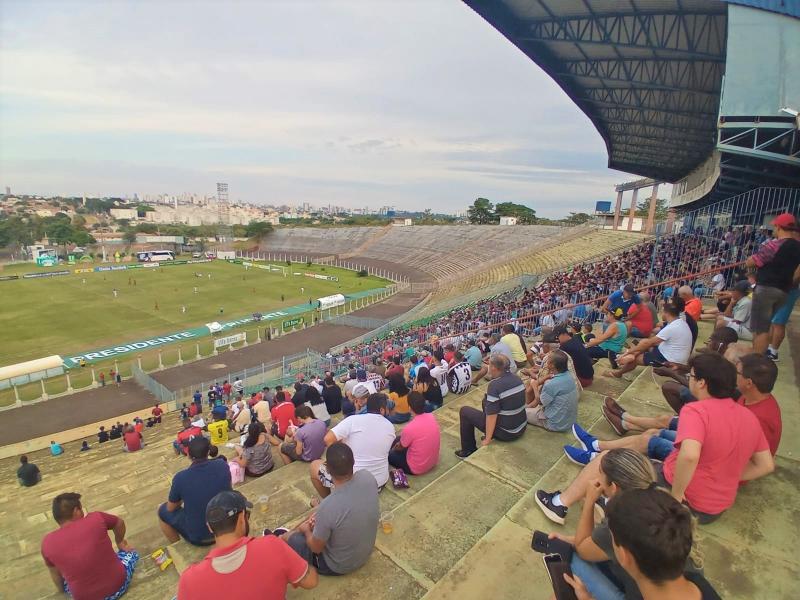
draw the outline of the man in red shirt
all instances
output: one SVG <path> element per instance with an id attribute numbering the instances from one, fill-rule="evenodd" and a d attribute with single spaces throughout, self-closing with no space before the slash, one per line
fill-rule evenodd
<path id="1" fill-rule="evenodd" d="M 271 433 L 283 440 L 288 426 L 294 422 L 294 412 L 295 406 L 290 400 L 286 400 L 287 396 L 286 392 L 279 392 L 276 395 L 276 405 L 270 412 L 273 423 Z M 278 394 L 280 394 L 280 400 L 278 400 Z"/>
<path id="2" fill-rule="evenodd" d="M 678 290 L 678 296 L 684 300 L 685 304 L 684 312 L 692 317 L 697 322 L 699 322 L 702 311 L 702 303 L 700 299 L 694 296 L 694 292 L 690 286 L 681 286 Z"/>
<path id="3" fill-rule="evenodd" d="M 226 400 L 230 400 L 231 393 L 232 389 L 232 386 L 227 379 L 223 383 L 222 387 L 223 395 L 225 399 Z"/>
<path id="4" fill-rule="evenodd" d="M 200 427 L 193 426 L 190 418 L 187 418 L 182 421 L 183 428 L 177 435 L 175 441 L 172 442 L 177 455 L 183 454 L 188 456 L 188 444 L 193 438 L 202 435 L 202 431 Z"/>
<path id="5" fill-rule="evenodd" d="M 156 423 L 160 424 L 162 421 L 161 416 L 164 412 L 159 406 L 157 403 L 152 410 L 151 413 L 153 416 Z"/>
<path id="6" fill-rule="evenodd" d="M 736 402 L 748 409 L 757 417 L 769 445 L 771 454 L 775 455 L 780 443 L 782 432 L 782 422 L 781 411 L 776 399 L 771 393 L 777 380 L 778 370 L 774 362 L 764 355 L 756 354 L 750 354 L 741 357 L 737 367 L 737 387 L 742 394 Z"/>
<path id="7" fill-rule="evenodd" d="M 129 426 L 123 434 L 123 449 L 127 452 L 133 452 L 141 450 L 143 443 L 142 435 L 132 427 Z"/>
<path id="8" fill-rule="evenodd" d="M 84 513 L 80 500 L 81 495 L 76 493 L 64 493 L 53 499 L 52 512 L 54 518 L 59 525 L 58 529 L 46 535 L 42 542 L 41 553 L 59 594 L 66 593 L 76 600 L 93 600 L 98 598 L 115 599 L 120 598 L 128 588 L 139 556 L 129 545 L 125 539 L 126 523 L 120 518 L 104 512 Z M 113 530 L 118 552 L 114 552 L 107 530 Z"/>
<path id="9" fill-rule="evenodd" d="M 181 575 L 178 588 L 178 600 L 218 600 L 221 589 L 238 597 L 251 597 L 266 600 L 281 600 L 285 598 L 287 585 L 310 590 L 318 585 L 318 573 L 284 541 L 273 534 L 255 538 L 250 537 L 249 512 L 253 505 L 238 491 L 224 491 L 211 498 L 206 509 L 206 520 L 215 537 L 215 547 L 200 563 L 189 566 Z"/>

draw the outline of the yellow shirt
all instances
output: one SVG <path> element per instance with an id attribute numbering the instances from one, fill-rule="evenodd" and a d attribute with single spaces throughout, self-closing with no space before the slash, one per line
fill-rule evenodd
<path id="1" fill-rule="evenodd" d="M 211 443 L 217 446 L 224 444 L 228 441 L 228 431 L 229 429 L 227 420 L 220 420 L 208 424 L 207 428 L 211 436 Z"/>
<path id="2" fill-rule="evenodd" d="M 527 358 L 526 354 L 522 347 L 520 340 L 517 334 L 513 333 L 507 333 L 499 340 L 508 346 L 515 362 L 525 362 Z"/>
<path id="3" fill-rule="evenodd" d="M 408 402 L 408 393 L 404 396 L 400 396 L 395 392 L 391 392 L 387 395 L 391 401 L 395 402 L 395 412 L 400 413 L 411 413 L 410 408 Z"/>

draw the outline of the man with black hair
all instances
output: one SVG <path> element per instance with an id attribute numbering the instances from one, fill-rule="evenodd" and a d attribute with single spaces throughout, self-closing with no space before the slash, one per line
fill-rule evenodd
<path id="1" fill-rule="evenodd" d="M 559 324 L 552 330 L 552 342 L 559 342 L 559 349 L 569 355 L 572 359 L 576 375 L 582 387 L 588 387 L 593 383 L 594 371 L 591 357 L 586 349 L 579 339 L 574 337 L 565 324 Z M 546 339 L 543 337 L 543 342 L 550 342 L 550 338 Z"/>
<path id="2" fill-rule="evenodd" d="M 755 415 L 759 422 L 769 445 L 771 454 L 775 455 L 780 443 L 782 432 L 782 420 L 780 406 L 771 392 L 777 379 L 778 371 L 777 367 L 771 359 L 764 355 L 758 354 L 749 354 L 741 357 L 736 367 L 737 371 L 737 389 L 742 393 L 736 402 L 748 409 Z"/>
<path id="3" fill-rule="evenodd" d="M 284 538 L 292 548 L 322 575 L 340 575 L 350 573 L 361 567 L 368 559 L 374 547 L 379 519 L 378 486 L 374 477 L 368 469 L 354 470 L 354 452 L 348 444 L 338 441 L 330 444 L 327 450 L 325 464 L 333 485 L 333 491 L 321 501 L 315 514 L 302 523 L 293 531 L 284 534 Z"/>
<path id="4" fill-rule="evenodd" d="M 509 323 L 502 326 L 502 331 L 503 335 L 500 339 L 511 351 L 513 359 L 517 368 L 520 369 L 528 366 L 527 349 L 525 348 L 523 339 L 516 331 L 514 325 Z"/>
<path id="5" fill-rule="evenodd" d="M 126 525 L 122 519 L 114 515 L 102 512 L 85 513 L 81 504 L 81 495 L 77 493 L 62 493 L 53 500 L 52 510 L 53 517 L 59 525 L 58 529 L 46 535 L 42 541 L 41 554 L 59 593 L 66 593 L 77 600 L 97 598 L 119 598 L 125 593 L 130 583 L 139 555 L 125 540 Z M 113 531 L 118 552 L 114 552 L 108 532 Z"/>
<path id="6" fill-rule="evenodd" d="M 27 455 L 20 455 L 20 466 L 17 471 L 17 478 L 21 486 L 28 487 L 34 486 L 41 481 L 42 476 L 38 467 L 34 464 L 29 462 Z"/>
<path id="7" fill-rule="evenodd" d="M 250 537 L 249 515 L 253 505 L 238 491 L 222 491 L 210 500 L 205 511 L 206 522 L 214 535 L 215 546 L 201 562 L 191 565 L 181 574 L 178 589 L 178 600 L 218 600 L 221 589 L 240 597 L 253 594 L 255 598 L 285 598 L 287 585 L 311 590 L 319 584 L 316 570 L 288 546 L 284 540 L 276 536 Z"/>
<path id="8" fill-rule="evenodd" d="M 379 488 L 384 486 L 389 479 L 388 456 L 395 439 L 395 429 L 391 422 L 386 418 L 388 397 L 382 393 L 374 393 L 368 396 L 366 404 L 367 413 L 349 416 L 326 433 L 324 440 L 327 447 L 339 441 L 345 442 L 352 450 L 355 460 L 355 471 L 367 470 L 371 473 Z M 323 498 L 329 495 L 335 482 L 325 463 L 319 459 L 311 462 L 311 481 L 317 491 Z"/>
<path id="9" fill-rule="evenodd" d="M 643 598 L 650 600 L 679 598 L 689 600 L 721 600 L 719 596 L 707 580 L 699 573 L 687 571 L 685 566 L 693 545 L 693 527 L 691 514 L 672 497 L 655 487 L 643 489 L 631 489 L 615 495 L 609 502 L 606 511 L 608 526 L 612 536 L 614 554 L 618 563 L 634 580 Z M 565 579 L 572 585 L 579 600 L 592 598 L 578 578 L 565 575 Z"/>
<path id="10" fill-rule="evenodd" d="M 217 493 L 231 489 L 230 471 L 225 461 L 208 459 L 211 443 L 206 437 L 198 436 L 188 442 L 188 455 L 193 463 L 187 468 L 177 473 L 173 478 L 167 502 L 160 505 L 158 510 L 159 522 L 162 532 L 170 543 L 175 542 L 182 537 L 191 544 L 200 546 L 213 544 L 213 537 L 206 524 L 205 511 L 208 503 Z"/>

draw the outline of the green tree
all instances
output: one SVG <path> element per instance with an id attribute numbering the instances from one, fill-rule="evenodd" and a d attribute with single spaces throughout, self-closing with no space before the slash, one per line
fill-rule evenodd
<path id="1" fill-rule="evenodd" d="M 669 206 L 669 201 L 665 198 L 658 198 L 656 201 L 655 221 L 666 220 Z M 640 217 L 647 217 L 649 213 L 649 207 L 650 199 L 648 198 L 638 202 L 635 216 Z"/>
<path id="2" fill-rule="evenodd" d="M 136 231 L 134 230 L 126 230 L 123 235 L 123 239 L 126 243 L 131 244 L 135 243 L 136 241 Z"/>
<path id="3" fill-rule="evenodd" d="M 498 217 L 505 216 L 516 217 L 519 224 L 535 224 L 537 221 L 535 210 L 523 205 L 510 202 L 505 202 L 496 204 L 495 212 Z"/>
<path id="4" fill-rule="evenodd" d="M 245 230 L 245 235 L 250 238 L 254 238 L 260 240 L 271 232 L 272 232 L 272 226 L 270 223 L 263 221 L 250 221 Z"/>
<path id="5" fill-rule="evenodd" d="M 569 225 L 578 225 L 583 224 L 591 220 L 591 215 L 581 212 L 580 213 L 570 212 L 569 216 L 563 219 L 563 222 Z"/>
<path id="6" fill-rule="evenodd" d="M 486 224 L 499 222 L 499 220 L 495 214 L 493 205 L 487 198 L 477 198 L 474 202 L 472 206 L 469 207 L 467 212 L 470 223 L 475 224 Z"/>

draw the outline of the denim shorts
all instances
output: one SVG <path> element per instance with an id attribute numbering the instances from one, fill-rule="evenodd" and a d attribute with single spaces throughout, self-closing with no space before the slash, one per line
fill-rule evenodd
<path id="1" fill-rule="evenodd" d="M 652 365 L 653 363 L 657 363 L 662 364 L 667 362 L 666 358 L 663 355 L 658 349 L 659 348 L 655 347 L 643 353 L 643 364 L 646 366 Z"/>
<path id="2" fill-rule="evenodd" d="M 661 429 L 658 435 L 654 435 L 648 442 L 647 453 L 649 458 L 655 459 L 661 461 L 665 460 L 668 455 L 673 451 L 677 432 L 669 429 Z"/>

